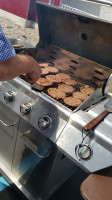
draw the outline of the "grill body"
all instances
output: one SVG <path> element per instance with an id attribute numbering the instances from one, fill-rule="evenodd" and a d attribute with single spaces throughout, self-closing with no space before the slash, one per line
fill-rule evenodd
<path id="1" fill-rule="evenodd" d="M 2 173 L 22 191 L 28 199 L 48 199 L 58 188 L 77 168 L 79 166 L 88 172 L 94 172 L 112 165 L 112 139 L 111 134 L 112 125 L 111 114 L 93 130 L 90 131 L 85 140 L 86 144 L 90 145 L 92 155 L 86 160 L 78 158 L 75 151 L 75 147 L 81 142 L 83 126 L 87 123 L 104 109 L 104 105 L 110 97 L 112 93 L 111 85 L 112 81 L 111 72 L 112 58 L 111 54 L 112 50 L 112 26 L 110 22 L 87 15 L 81 14 L 66 11 L 61 8 L 56 8 L 52 6 L 37 2 L 37 8 L 39 24 L 40 40 L 36 47 L 37 55 L 40 50 L 43 54 L 39 62 L 48 62 L 60 70 L 60 71 L 70 75 L 81 84 L 91 86 L 96 90 L 76 109 L 65 106 L 62 101 L 58 101 L 52 98 L 43 89 L 41 92 L 25 81 L 20 78 L 17 78 L 11 81 L 1 82 L 0 87 L 0 109 L 3 117 L 1 127 L 3 131 L 1 133 L 1 139 L 4 145 L 1 145 L 1 161 L 0 165 Z M 14 101 L 8 102 L 5 101 L 4 94 L 8 93 L 9 96 L 12 90 L 14 94 Z M 10 123 L 4 121 L 6 111 L 11 112 L 11 120 L 8 114 L 6 115 Z M 6 144 L 9 150 L 9 159 L 7 159 L 7 154 L 8 150 L 3 148 Z M 11 126 L 10 129 L 4 127 L 6 123 Z M 86 155 L 88 149 L 79 153 Z M 27 113 L 26 108 L 31 111 Z M 87 133 L 83 133 L 84 137 Z"/>

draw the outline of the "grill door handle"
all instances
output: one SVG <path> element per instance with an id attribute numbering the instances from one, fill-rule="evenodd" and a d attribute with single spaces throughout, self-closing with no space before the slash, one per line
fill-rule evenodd
<path id="1" fill-rule="evenodd" d="M 10 127 L 15 125 L 17 121 L 17 120 L 14 122 L 10 124 L 8 124 L 4 123 L 1 119 L 0 122 L 0 123 L 4 125 L 6 127 Z"/>
<path id="2" fill-rule="evenodd" d="M 51 151 L 50 151 L 45 155 L 44 156 L 39 154 L 39 153 L 32 148 L 29 144 L 25 142 L 23 138 L 25 135 L 25 133 L 21 135 L 20 138 L 23 143 L 36 154 L 36 156 L 40 157 L 41 158 L 46 158 L 50 155 Z"/>
<path id="3" fill-rule="evenodd" d="M 92 120 L 82 128 L 84 129 L 82 130 L 89 131 L 95 127 L 97 124 L 98 126 L 98 123 L 106 117 L 109 113 L 109 111 L 105 110 L 95 118 Z"/>

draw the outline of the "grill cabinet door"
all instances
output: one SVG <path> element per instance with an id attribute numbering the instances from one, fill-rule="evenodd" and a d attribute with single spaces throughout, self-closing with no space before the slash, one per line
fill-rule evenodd
<path id="1" fill-rule="evenodd" d="M 5 165 L 6 168 L 11 171 L 12 163 L 13 161 L 14 151 L 16 140 L 17 134 L 18 120 L 19 120 L 16 115 L 12 112 L 9 107 L 1 102 L 0 103 L 0 162 Z"/>
<path id="2" fill-rule="evenodd" d="M 50 173 L 55 159 L 56 153 L 57 151 L 55 147 L 52 150 L 52 144 L 53 146 L 55 145 L 44 137 L 40 135 L 39 131 L 35 130 L 37 129 L 32 129 L 31 131 L 30 127 L 26 132 L 28 133 L 24 133 L 19 130 L 18 133 L 17 141 L 15 151 L 13 165 L 12 169 L 12 173 L 17 180 L 29 191 L 31 195 L 37 199 L 38 196 L 39 200 L 43 196 Z M 34 134 L 38 136 L 33 140 L 35 141 L 31 141 L 31 137 L 29 140 L 29 131 L 32 138 L 33 133 Z M 41 157 L 40 156 L 44 156 L 47 155 L 48 153 L 48 157 L 43 158 Z M 37 155 L 39 152 L 39 156 Z"/>

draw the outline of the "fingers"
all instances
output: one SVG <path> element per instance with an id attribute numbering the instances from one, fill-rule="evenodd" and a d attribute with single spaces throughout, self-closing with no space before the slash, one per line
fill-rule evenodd
<path id="1" fill-rule="evenodd" d="M 26 78 L 29 83 L 33 83 L 37 81 L 36 80 L 40 77 L 42 72 L 40 67 L 39 65 L 34 58 L 28 55 L 19 55 L 19 57 L 21 60 L 21 67 L 22 65 L 21 69 L 22 67 L 21 72 L 21 74 L 26 74 Z"/>
<path id="2" fill-rule="evenodd" d="M 35 72 L 34 74 L 32 73 L 30 74 L 26 74 L 26 79 L 29 83 L 33 83 L 36 82 L 36 81 L 38 78 L 39 77 L 35 75 Z"/>
<path id="3" fill-rule="evenodd" d="M 29 83 L 33 83 L 37 81 L 37 79 L 41 76 L 41 72 L 42 72 L 40 68 L 41 67 L 36 66 L 36 67 L 33 72 L 28 73 L 26 74 L 26 78 Z"/>

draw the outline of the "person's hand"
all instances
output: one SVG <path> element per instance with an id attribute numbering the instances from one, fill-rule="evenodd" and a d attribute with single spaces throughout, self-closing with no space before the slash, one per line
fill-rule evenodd
<path id="1" fill-rule="evenodd" d="M 36 81 L 41 75 L 41 69 L 39 65 L 31 56 L 25 55 L 19 55 L 19 58 L 23 64 L 23 68 L 24 68 L 23 70 L 27 71 L 25 72 L 27 81 L 31 83 L 37 82 Z M 24 74 L 23 72 L 22 74 Z"/>
<path id="2" fill-rule="evenodd" d="M 20 54 L 22 55 L 17 55 L 10 59 L 4 61 L 0 63 L 0 80 L 2 81 L 6 80 L 10 80 L 20 75 L 25 74 L 26 74 L 26 79 L 31 83 L 35 82 L 41 75 L 41 71 L 40 67 L 36 61 L 30 56 L 26 55 L 24 55 Z"/>
<path id="3" fill-rule="evenodd" d="M 38 64 L 37 64 L 33 67 L 34 69 L 32 70 L 35 70 L 29 73 L 26 73 L 26 78 L 28 82 L 33 83 L 37 81 L 37 80 L 41 75 L 41 70 Z"/>

